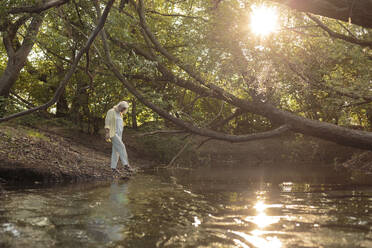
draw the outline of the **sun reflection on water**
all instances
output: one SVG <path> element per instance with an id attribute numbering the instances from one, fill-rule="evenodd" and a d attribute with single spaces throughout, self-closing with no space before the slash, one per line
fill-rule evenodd
<path id="1" fill-rule="evenodd" d="M 268 237 L 264 238 L 257 236 L 251 235 L 241 232 L 235 231 L 233 231 L 231 232 L 241 237 L 250 244 L 251 244 L 255 247 L 260 248 L 280 248 L 282 247 L 282 243 L 276 236 L 272 237 Z M 244 247 L 250 247 L 248 246 L 242 245 L 244 243 L 240 242 L 236 242 L 243 246 Z"/>
<path id="2" fill-rule="evenodd" d="M 233 234 L 237 235 L 242 238 L 249 244 L 253 245 L 254 247 L 261 248 L 282 248 L 282 242 L 275 236 L 271 236 L 262 237 L 262 235 L 270 233 L 271 232 L 264 232 L 263 229 L 267 227 L 280 221 L 281 216 L 268 216 L 265 212 L 266 209 L 272 207 L 282 207 L 282 204 L 275 204 L 271 205 L 265 204 L 263 200 L 259 199 L 254 206 L 254 210 L 255 208 L 257 213 L 255 216 L 248 216 L 243 220 L 256 224 L 258 228 L 248 233 L 241 232 L 237 231 L 232 231 Z M 250 247 L 240 240 L 235 239 L 235 243 L 242 247 Z"/>

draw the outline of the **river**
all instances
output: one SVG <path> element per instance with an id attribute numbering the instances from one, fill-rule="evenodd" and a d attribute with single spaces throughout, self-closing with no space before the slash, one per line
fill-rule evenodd
<path id="1" fill-rule="evenodd" d="M 372 186 L 351 184 L 347 176 L 328 169 L 280 167 L 276 168 L 202 168 L 194 170 L 173 169 L 169 170 L 149 170 L 136 175 L 128 181 L 115 180 L 108 182 L 85 183 L 64 185 L 16 187 L 8 186 L 5 193 L 0 194 L 0 247 L 117 247 L 149 248 L 156 247 L 238 247 L 263 248 L 296 247 L 308 248 L 313 247 L 372 247 Z"/>

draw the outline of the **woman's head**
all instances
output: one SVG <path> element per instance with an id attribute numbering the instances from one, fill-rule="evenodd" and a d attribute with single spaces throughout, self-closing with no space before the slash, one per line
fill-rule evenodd
<path id="1" fill-rule="evenodd" d="M 115 104 L 114 108 L 115 110 L 119 112 L 124 114 L 127 113 L 128 109 L 129 109 L 129 105 L 128 102 L 124 101 L 119 102 L 116 106 Z"/>

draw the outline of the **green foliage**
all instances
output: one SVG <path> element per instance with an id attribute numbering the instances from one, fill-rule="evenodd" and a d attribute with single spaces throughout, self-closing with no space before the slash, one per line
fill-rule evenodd
<path id="1" fill-rule="evenodd" d="M 146 136 L 142 138 L 137 143 L 139 149 L 147 156 L 152 159 L 155 159 L 158 163 L 166 165 L 170 162 L 173 158 L 184 146 L 186 141 L 180 136 L 161 136 L 158 135 L 154 136 Z M 201 163 L 198 160 L 198 156 L 196 156 L 197 152 L 195 147 L 189 144 L 182 153 L 180 157 L 176 160 L 176 164 L 191 167 Z"/>
<path id="2" fill-rule="evenodd" d="M 43 134 L 39 132 L 38 132 L 35 130 L 28 130 L 27 133 L 28 136 L 31 137 L 39 139 L 46 141 L 50 141 L 48 137 L 47 137 Z"/>
<path id="3" fill-rule="evenodd" d="M 369 49 L 327 37 L 308 17 L 275 4 L 279 14 L 279 20 L 283 28 L 274 34 L 264 38 L 257 37 L 249 30 L 249 16 L 252 4 L 259 4 L 263 1 L 246 0 L 221 1 L 216 9 L 214 1 L 180 1 L 144 0 L 148 25 L 161 44 L 184 64 L 192 65 L 207 83 L 212 82 L 238 97 L 250 100 L 255 93 L 277 107 L 311 119 L 326 121 L 341 125 L 368 128 L 372 127 L 371 104 L 361 104 L 363 97 L 370 97 L 372 69 L 371 53 Z M 221 120 L 231 115 L 236 109 L 228 104 L 208 97 L 199 98 L 195 93 L 177 87 L 161 78 L 156 63 L 162 63 L 179 77 L 188 80 L 194 80 L 177 66 L 160 56 L 158 62 L 150 61 L 137 54 L 128 46 L 119 46 L 120 42 L 130 44 L 149 52 L 149 47 L 143 37 L 137 13 L 132 4 L 127 4 L 123 12 L 117 11 L 118 2 L 110 14 L 105 29 L 109 37 L 111 56 L 123 75 L 149 100 L 165 110 L 198 126 L 205 127 L 217 119 Z M 92 0 L 79 0 L 47 11 L 35 45 L 12 91 L 34 105 L 40 105 L 50 100 L 70 66 L 72 60 L 94 27 L 97 18 Z M 89 52 L 89 69 L 92 80 L 86 71 L 87 61 L 86 55 L 80 62 L 78 70 L 71 79 L 58 105 L 48 111 L 64 114 L 63 118 L 72 121 L 83 130 L 93 133 L 103 126 L 102 122 L 108 109 L 123 99 L 132 102 L 136 100 L 105 66 L 101 39 L 97 38 Z M 227 133 L 241 134 L 268 130 L 274 125 L 266 119 L 252 114 L 243 114 L 230 122 L 222 128 Z M 334 31 L 345 34 L 353 33 L 358 39 L 372 39 L 371 31 L 350 25 L 323 18 L 322 21 Z M 142 104 L 137 102 L 136 118 L 140 126 L 156 122 L 164 124 L 160 117 Z M 0 11 L 19 6 L 30 5 L 39 1 L 0 1 Z M 25 108 L 14 102 L 3 102 L 8 114 Z M 0 45 L 0 73 L 5 69 L 7 61 L 5 47 Z M 31 125 L 38 122 L 37 117 L 26 117 L 20 121 Z M 168 147 L 165 143 L 160 150 L 170 150 L 173 155 L 179 146 Z M 131 108 L 125 119 L 126 125 L 132 125 Z M 158 151 L 159 160 L 165 161 L 169 159 L 165 154 Z M 358 96 L 354 100 L 346 96 L 351 94 Z M 5 114 L 5 108 L 0 108 L 1 114 Z M 20 16 L 12 16 L 14 22 Z M 25 33 L 27 25 L 20 30 Z"/>

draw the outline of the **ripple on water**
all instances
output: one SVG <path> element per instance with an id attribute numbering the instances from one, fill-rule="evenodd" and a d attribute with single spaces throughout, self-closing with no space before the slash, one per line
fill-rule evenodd
<path id="1" fill-rule="evenodd" d="M 193 171 L 187 172 L 166 172 L 137 175 L 126 183 L 116 182 L 99 185 L 90 184 L 25 191 L 12 191 L 4 201 L 0 201 L 0 247 L 5 239 L 9 247 L 135 247 L 248 247 L 252 248 L 303 247 L 371 247 L 372 229 L 371 203 L 372 189 L 345 188 L 345 185 L 322 184 L 324 175 L 316 179 L 316 183 L 306 182 L 299 183 L 286 180 L 277 180 L 261 178 L 255 181 L 248 172 L 240 173 L 236 179 L 231 171 L 228 180 L 224 181 L 225 174 L 218 175 L 218 172 L 199 174 Z M 213 180 L 216 175 L 219 179 Z"/>

